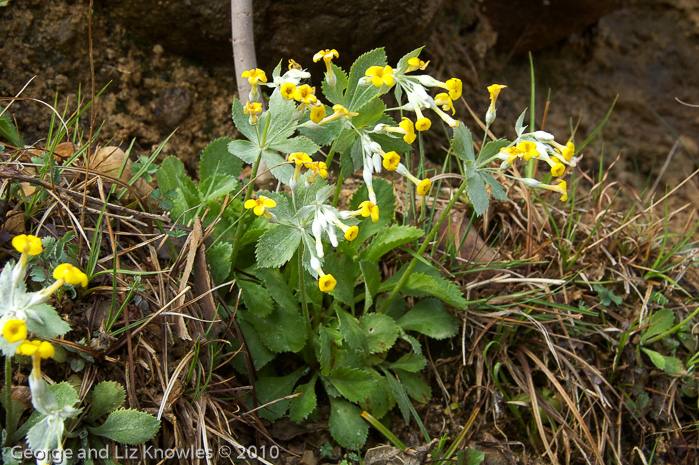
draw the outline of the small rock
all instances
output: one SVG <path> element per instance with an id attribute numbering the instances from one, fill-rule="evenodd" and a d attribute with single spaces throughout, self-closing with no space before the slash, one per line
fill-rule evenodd
<path id="1" fill-rule="evenodd" d="M 170 130 L 174 129 L 188 116 L 191 105 L 191 98 L 189 93 L 186 88 L 179 86 L 164 90 L 154 103 L 154 114 L 157 121 L 164 126 L 165 129 Z"/>

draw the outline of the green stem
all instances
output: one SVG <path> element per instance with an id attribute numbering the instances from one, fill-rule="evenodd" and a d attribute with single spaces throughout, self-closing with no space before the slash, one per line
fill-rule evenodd
<path id="1" fill-rule="evenodd" d="M 312 340 L 313 330 L 306 296 L 305 281 L 305 271 L 303 267 L 303 242 L 301 242 L 299 246 L 298 255 L 298 277 L 301 296 L 303 315 L 306 323 L 307 337 L 308 342 Z"/>
<path id="2" fill-rule="evenodd" d="M 379 313 L 385 313 L 388 309 L 395 298 L 406 283 L 408 279 L 418 262 L 418 257 L 422 255 L 425 251 L 438 231 L 444 221 L 449 215 L 450 211 L 456 202 L 462 195 L 467 185 L 467 181 L 464 181 L 445 208 L 436 224 L 432 228 L 426 237 L 422 244 L 409 264 L 406 270 L 379 311 Z"/>
<path id="3" fill-rule="evenodd" d="M 7 356 L 5 358 L 5 399 L 6 421 L 6 434 L 7 432 L 6 441 L 11 442 L 14 432 L 12 392 L 12 370 L 11 357 Z"/>
<path id="4" fill-rule="evenodd" d="M 245 227 L 244 217 L 247 209 L 239 219 L 231 258 L 231 269 L 235 269 L 236 261 Z M 253 167 L 248 185 L 246 195 L 243 201 L 243 204 L 252 197 L 254 190 L 254 181 L 257 175 L 262 153 L 260 153 Z"/>
<path id="5" fill-rule="evenodd" d="M 337 205 L 339 201 L 339 197 L 343 181 L 344 181 L 344 177 L 342 173 L 340 173 L 336 184 L 332 205 L 333 207 L 337 207 Z"/>

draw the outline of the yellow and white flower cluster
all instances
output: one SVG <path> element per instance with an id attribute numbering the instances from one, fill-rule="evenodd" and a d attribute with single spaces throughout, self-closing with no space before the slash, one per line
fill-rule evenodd
<path id="1" fill-rule="evenodd" d="M 570 141 L 563 145 L 555 141 L 554 135 L 542 130 L 525 133 L 526 126 L 522 126 L 519 121 L 516 128 L 517 138 L 510 145 L 501 149 L 495 158 L 501 160 L 500 168 L 504 171 L 519 159 L 529 162 L 533 159 L 544 162 L 549 166 L 551 176 L 557 178 L 557 184 L 546 184 L 532 178 L 516 178 L 524 183 L 528 188 L 541 188 L 559 193 L 562 201 L 566 201 L 568 197 L 566 180 L 560 179 L 566 172 L 568 167 L 576 167 L 578 160 L 575 156 L 575 145 Z M 490 126 L 496 117 L 496 102 L 501 90 L 508 86 L 497 84 L 493 84 L 487 88 L 490 94 L 490 105 L 486 114 L 486 125 Z"/>

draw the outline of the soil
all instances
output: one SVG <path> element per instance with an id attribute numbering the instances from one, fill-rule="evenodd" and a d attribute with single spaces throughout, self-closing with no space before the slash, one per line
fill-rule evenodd
<path id="1" fill-rule="evenodd" d="M 172 133 L 161 156 L 175 155 L 184 161 L 192 175 L 196 177 L 199 154 L 212 139 L 237 135 L 229 114 L 235 91 L 235 76 L 231 65 L 214 66 L 172 52 L 162 44 L 151 42 L 99 14 L 92 17 L 92 77 L 88 39 L 88 1 L 58 2 L 30 0 L 0 7 L 0 96 L 4 107 L 29 82 L 9 111 L 23 135 L 25 144 L 42 146 L 53 114 L 41 102 L 51 105 L 65 118 L 90 100 L 92 92 L 105 88 L 92 108 L 83 114 L 80 126 L 84 139 L 98 128 L 97 142 L 127 148 L 134 141 L 131 158 L 149 154 Z M 536 73 L 536 123 L 565 141 L 574 127 L 577 145 L 593 133 L 618 95 L 617 103 L 606 125 L 583 153 L 581 168 L 594 180 L 601 165 L 603 170 L 620 154 L 611 176 L 628 188 L 631 198 L 661 180 L 655 189 L 659 195 L 683 182 L 699 165 L 699 110 L 699 62 L 699 4 L 692 0 L 646 2 L 617 10 L 552 45 L 537 50 L 532 56 Z M 498 101 L 498 118 L 492 128 L 495 134 L 512 137 L 514 120 L 530 103 L 530 72 L 528 56 L 498 49 L 498 33 L 476 3 L 466 12 L 451 2 L 445 9 L 442 26 L 435 29 L 424 50 L 437 78 L 459 77 L 465 82 L 464 99 L 476 113 L 483 116 L 488 105 L 486 86 L 494 82 L 508 85 Z M 310 423 L 283 444 L 298 453 L 322 446 L 329 438 L 327 431 Z M 433 404 L 418 408 L 434 437 L 444 432 L 445 409 L 435 381 Z M 688 203 L 699 209 L 699 181 L 691 178 L 673 198 L 673 205 Z M 414 427 L 401 431 L 397 427 L 394 432 L 418 445 L 420 438 Z M 508 463 L 505 456 L 493 450 L 486 463 Z M 441 364 L 448 392 L 459 389 Z M 457 103 L 457 112 L 467 121 L 465 106 Z M 287 463 L 316 463 L 296 457 Z M 439 355 L 445 357 L 458 349 L 446 348 Z M 456 425 L 464 425 L 466 417 L 453 419 Z M 543 122 L 547 96 L 551 103 Z M 290 427 L 275 425 L 278 430 L 288 432 Z M 303 442 L 293 440 L 305 434 Z M 490 444 L 486 436 L 481 444 Z"/>

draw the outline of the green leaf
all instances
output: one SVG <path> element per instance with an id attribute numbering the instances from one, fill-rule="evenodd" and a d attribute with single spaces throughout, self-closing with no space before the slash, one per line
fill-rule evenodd
<path id="1" fill-rule="evenodd" d="M 72 385 L 64 381 L 50 386 L 50 390 L 54 395 L 56 399 L 59 410 L 64 407 L 71 407 L 80 402 L 80 399 L 76 390 Z"/>
<path id="2" fill-rule="evenodd" d="M 198 189 L 190 177 L 186 174 L 184 164 L 176 157 L 170 156 L 163 161 L 156 175 L 157 181 L 161 192 L 174 192 L 175 196 L 171 217 L 176 221 L 185 211 L 193 207 L 200 205 L 201 201 Z M 190 212 L 188 216 L 193 215 Z"/>
<path id="3" fill-rule="evenodd" d="M 269 168 L 271 168 L 271 172 L 276 179 L 284 183 L 288 183 L 294 172 L 294 168 L 291 167 L 281 155 L 274 151 L 268 150 L 262 150 L 262 159 Z"/>
<path id="4" fill-rule="evenodd" d="M 103 381 L 96 385 L 92 390 L 92 398 L 91 407 L 87 415 L 86 419 L 91 422 L 102 416 L 119 408 L 123 405 L 126 399 L 125 390 L 121 384 L 111 381 Z"/>
<path id="5" fill-rule="evenodd" d="M 155 436 L 160 428 L 160 421 L 151 415 L 134 409 L 128 409 L 124 410 L 118 410 L 110 414 L 105 423 L 97 427 L 88 427 L 90 433 L 100 436 L 106 437 L 119 443 L 133 445 L 141 444 L 149 440 Z"/>
<path id="6" fill-rule="evenodd" d="M 274 90 L 269 102 L 269 109 L 266 113 L 271 120 L 269 126 L 265 127 L 265 122 L 261 117 L 259 124 L 266 129 L 266 143 L 271 144 L 286 139 L 292 135 L 295 130 L 296 122 L 292 116 L 296 110 L 296 102 L 293 100 L 287 100 L 283 98 L 278 88 Z"/>
<path id="7" fill-rule="evenodd" d="M 369 313 L 361 317 L 359 322 L 365 332 L 368 343 L 368 349 L 370 354 L 386 352 L 392 347 L 397 339 L 399 332 L 398 326 L 393 318 L 383 314 L 373 313 Z"/>
<path id="8" fill-rule="evenodd" d="M 453 131 L 453 136 L 451 146 L 451 148 L 455 155 L 464 162 L 467 178 L 471 178 L 474 174 L 476 169 L 475 162 L 475 156 L 472 139 L 472 135 L 469 129 L 463 124 L 459 124 Z"/>
<path id="9" fill-rule="evenodd" d="M 386 66 L 386 55 L 383 48 L 379 48 L 361 55 L 351 66 L 349 75 L 345 101 L 348 102 L 347 108 L 351 111 L 355 111 L 360 108 L 367 102 L 381 93 L 382 89 L 376 87 L 371 84 L 364 86 L 358 86 L 359 80 L 364 77 L 367 69 L 372 66 Z"/>
<path id="10" fill-rule="evenodd" d="M 510 141 L 503 139 L 494 140 L 488 141 L 481 151 L 478 156 L 477 163 L 479 167 L 485 162 L 500 152 L 500 148 L 501 149 L 510 145 Z"/>
<path id="11" fill-rule="evenodd" d="M 383 417 L 395 406 L 396 402 L 392 395 L 392 391 L 385 377 L 373 371 L 374 381 L 374 388 L 370 396 L 364 401 L 359 404 L 365 410 L 370 412 L 375 418 L 379 419 Z"/>
<path id="12" fill-rule="evenodd" d="M 404 330 L 412 330 L 428 336 L 435 339 L 444 339 L 454 336 L 458 330 L 458 320 L 450 313 L 445 309 L 440 301 L 432 298 L 428 298 L 419 302 L 398 321 L 398 325 Z"/>
<path id="13" fill-rule="evenodd" d="M 311 128 L 301 127 L 298 129 L 300 133 L 320 146 L 327 146 L 333 143 L 343 129 L 343 123 L 341 120 L 337 120 L 324 124 L 326 125 Z M 329 107 L 325 106 L 327 115 L 333 114 L 333 110 Z M 307 116 L 304 120 L 309 119 Z"/>
<path id="14" fill-rule="evenodd" d="M 10 115 L 11 114 L 6 111 L 0 119 L 0 137 L 2 137 L 9 141 L 11 145 L 20 148 L 24 145 L 15 125 L 14 124 Z M 4 110 L 4 106 L 0 105 L 0 114 Z"/>
<path id="15" fill-rule="evenodd" d="M 395 372 L 406 391 L 409 396 L 416 401 L 421 403 L 425 403 L 429 401 L 431 397 L 431 390 L 420 375 L 402 370 L 395 370 Z"/>
<path id="16" fill-rule="evenodd" d="M 527 126 L 523 124 L 527 110 L 525 107 L 525 109 L 520 115 L 516 121 L 515 126 L 516 133 L 518 137 L 522 134 L 524 130 L 526 130 Z"/>
<path id="17" fill-rule="evenodd" d="M 675 320 L 675 316 L 673 311 L 669 309 L 661 309 L 654 313 L 651 317 L 648 322 L 649 327 L 643 334 L 641 338 L 641 344 L 642 344 L 649 339 L 665 332 L 674 326 Z"/>
<path id="18" fill-rule="evenodd" d="M 332 370 L 330 374 L 326 379 L 348 400 L 352 402 L 363 402 L 366 398 L 370 396 L 374 388 L 374 377 L 371 372 L 362 369 L 345 366 L 338 366 Z"/>
<path id="19" fill-rule="evenodd" d="M 482 171 L 479 173 L 486 183 L 490 185 L 491 187 L 492 196 L 497 200 L 508 201 L 509 199 L 506 194 L 504 190 L 498 181 L 490 174 L 486 172 Z"/>
<path id="20" fill-rule="evenodd" d="M 425 357 L 413 352 L 411 352 L 404 355 L 398 360 L 394 362 L 389 365 L 391 369 L 400 369 L 409 372 L 416 373 L 420 371 L 425 367 L 427 362 Z"/>
<path id="21" fill-rule="evenodd" d="M 355 128 L 361 129 L 369 125 L 372 130 L 374 126 L 384 114 L 386 106 L 381 99 L 375 98 L 367 102 L 360 108 L 356 111 L 360 114 L 354 117 L 353 117 L 351 121 Z"/>
<path id="22" fill-rule="evenodd" d="M 241 290 L 242 298 L 248 311 L 257 316 L 264 317 L 272 313 L 274 305 L 269 293 L 266 288 L 251 281 L 241 279 L 237 279 L 237 283 Z"/>
<path id="23" fill-rule="evenodd" d="M 231 273 L 232 254 L 233 248 L 231 243 L 227 242 L 217 242 L 214 246 L 207 248 L 206 253 L 207 262 L 211 268 L 211 273 L 213 280 L 216 285 L 223 284 Z"/>
<path id="24" fill-rule="evenodd" d="M 330 397 L 331 411 L 328 423 L 330 432 L 334 440 L 341 446 L 348 449 L 357 450 L 361 449 L 365 443 L 368 435 L 369 427 L 368 423 L 362 419 L 360 409 L 346 401 L 341 399 L 337 399 Z"/>
<path id="25" fill-rule="evenodd" d="M 258 141 L 256 128 L 249 124 L 249 116 L 244 114 L 242 102 L 236 98 L 233 103 L 232 110 L 232 116 L 234 124 L 237 130 L 258 147 Z"/>
<path id="26" fill-rule="evenodd" d="M 337 281 L 337 285 L 331 293 L 334 297 L 344 304 L 350 307 L 354 307 L 354 295 L 355 279 L 357 272 L 354 261 L 351 256 L 332 254 L 325 257 L 324 265 L 325 272 L 333 275 Z"/>
<path id="27" fill-rule="evenodd" d="M 485 458 L 485 454 L 483 452 L 470 448 L 465 449 L 467 450 L 461 450 L 457 452 L 457 463 L 461 463 L 465 465 L 479 465 L 484 462 Z"/>
<path id="28" fill-rule="evenodd" d="M 255 144 L 255 143 L 244 140 L 234 140 L 229 142 L 227 146 L 229 152 L 242 161 L 249 164 L 254 164 L 259 156 L 261 151 L 260 147 Z"/>
<path id="29" fill-rule="evenodd" d="M 301 231 L 295 227 L 284 225 L 278 225 L 263 234 L 257 245 L 256 252 L 258 266 L 262 268 L 279 268 L 291 259 L 295 252 L 298 248 L 302 237 Z"/>
<path id="30" fill-rule="evenodd" d="M 257 316 L 246 311 L 239 311 L 238 313 L 254 326 L 261 340 L 265 346 L 274 352 L 299 352 L 306 344 L 306 324 L 301 314 L 292 314 L 282 310 L 278 305 L 273 305 L 271 313 L 264 317 Z"/>
<path id="31" fill-rule="evenodd" d="M 70 325 L 59 316 L 54 307 L 47 304 L 37 304 L 30 307 L 37 317 L 41 319 L 41 323 L 32 318 L 27 319 L 26 324 L 29 332 L 46 339 L 55 338 L 60 336 L 70 331 Z"/>
<path id="32" fill-rule="evenodd" d="M 355 139 L 350 151 L 351 160 L 354 171 L 357 171 L 363 167 L 364 163 L 364 150 L 363 145 L 360 138 Z"/>
<path id="33" fill-rule="evenodd" d="M 381 257 L 392 250 L 406 243 L 415 241 L 424 235 L 424 231 L 422 229 L 410 226 L 394 225 L 388 228 L 381 229 L 376 236 L 361 254 L 359 258 L 372 262 L 378 262 Z"/>
<path id="34" fill-rule="evenodd" d="M 256 272 L 262 277 L 271 297 L 279 304 L 281 308 L 290 313 L 295 314 L 299 312 L 299 302 L 289 287 L 283 276 L 278 269 L 268 268 L 270 269 L 260 269 Z"/>
<path id="35" fill-rule="evenodd" d="M 318 335 L 318 345 L 316 349 L 317 358 L 320 365 L 322 375 L 326 376 L 330 373 L 331 369 L 332 357 L 331 359 L 332 351 L 331 347 L 332 339 L 329 334 L 332 330 L 323 326 L 319 326 Z"/>
<path id="36" fill-rule="evenodd" d="M 682 374 L 686 373 L 685 369 L 683 368 L 682 363 L 677 357 L 665 356 L 657 352 L 644 347 L 640 349 L 650 358 L 652 363 L 659 369 L 670 374 Z"/>
<path id="37" fill-rule="evenodd" d="M 420 272 L 413 272 L 406 282 L 401 292 L 406 295 L 415 296 L 431 296 L 436 297 L 443 301 L 460 309 L 464 309 L 467 304 L 460 289 L 452 282 L 437 276 Z M 405 266 L 389 280 L 383 283 L 379 290 L 381 292 L 391 290 L 405 270 Z"/>
<path id="38" fill-rule="evenodd" d="M 27 406 L 23 403 L 10 396 L 12 404 L 12 415 L 7 419 L 7 414 L 9 411 L 7 403 L 7 394 L 4 387 L 0 393 L 0 402 L 5 410 L 4 410 L 6 415 L 5 422 L 5 426 L 11 426 L 16 431 L 19 422 L 22 417 L 24 412 L 27 410 Z M 3 443 L 8 443 L 8 439 L 4 439 Z"/>
<path id="39" fill-rule="evenodd" d="M 254 326 L 241 318 L 239 318 L 238 323 L 245 339 L 245 343 L 252 359 L 255 370 L 260 370 L 275 358 L 275 353 L 269 350 L 263 342 Z M 248 373 L 244 363 L 237 362 L 241 364 L 235 366 L 237 367 L 241 373 Z M 245 355 L 241 353 L 236 358 L 236 360 L 242 360 Z"/>
<path id="40" fill-rule="evenodd" d="M 359 325 L 356 319 L 346 311 L 338 307 L 335 309 L 340 323 L 338 329 L 339 331 L 347 342 L 350 348 L 357 352 L 366 352 L 368 345 L 366 334 Z"/>
<path id="41" fill-rule="evenodd" d="M 407 70 L 409 66 L 409 59 L 414 57 L 418 57 L 424 47 L 420 47 L 403 56 L 398 62 L 397 66 L 394 72 L 397 74 L 404 74 Z"/>
<path id="42" fill-rule="evenodd" d="M 359 263 L 362 277 L 365 284 L 365 313 L 372 307 L 374 297 L 378 291 L 381 279 L 378 269 L 377 263 L 372 263 L 362 259 Z"/>
<path id="43" fill-rule="evenodd" d="M 323 94 L 329 102 L 336 104 L 340 104 L 346 107 L 346 102 L 344 98 L 344 93 L 347 87 L 348 80 L 347 75 L 340 67 L 332 63 L 331 66 L 336 77 L 336 83 L 335 87 L 330 86 L 324 78 L 321 84 Z"/>
<path id="44" fill-rule="evenodd" d="M 315 142 L 305 137 L 300 136 L 288 139 L 271 144 L 269 148 L 276 151 L 288 154 L 298 152 L 304 152 L 311 156 L 312 156 L 319 150 L 319 146 Z"/>
<path id="45" fill-rule="evenodd" d="M 364 218 L 359 225 L 359 232 L 357 238 L 352 242 L 352 246 L 357 250 L 364 241 L 389 225 L 393 219 L 395 207 L 395 196 L 393 192 L 393 187 L 386 181 L 380 178 L 373 179 L 373 187 L 376 194 L 379 208 L 379 221 L 374 224 L 370 218 Z M 362 184 L 355 192 L 350 201 L 350 210 L 357 210 L 360 203 L 368 199 L 368 191 L 366 185 Z"/>
<path id="46" fill-rule="evenodd" d="M 273 402 L 279 399 L 291 395 L 294 387 L 303 374 L 305 367 L 301 367 L 289 375 L 281 377 L 261 377 L 255 383 L 255 389 L 259 400 L 262 405 L 272 402 L 272 404 L 259 410 L 260 417 L 272 421 L 279 419 L 284 415 L 289 407 L 290 399 Z"/>
<path id="47" fill-rule="evenodd" d="M 466 190 L 469 198 L 478 216 L 482 216 L 488 209 L 490 201 L 484 180 L 478 172 L 477 174 L 467 180 Z"/>
<path id="48" fill-rule="evenodd" d="M 315 409 L 317 405 L 317 400 L 315 390 L 315 386 L 317 379 L 317 375 L 314 375 L 311 381 L 308 383 L 298 386 L 294 392 L 295 394 L 302 393 L 302 395 L 291 400 L 289 416 L 292 421 L 300 422 L 306 419 Z"/>
<path id="49" fill-rule="evenodd" d="M 205 202 L 214 200 L 234 191 L 239 184 L 238 177 L 242 168 L 242 162 L 237 158 L 231 157 L 228 149 L 229 143 L 233 141 L 229 138 L 224 137 L 212 141 L 205 149 L 201 155 L 200 161 L 199 172 L 200 178 L 199 189 Z"/>

